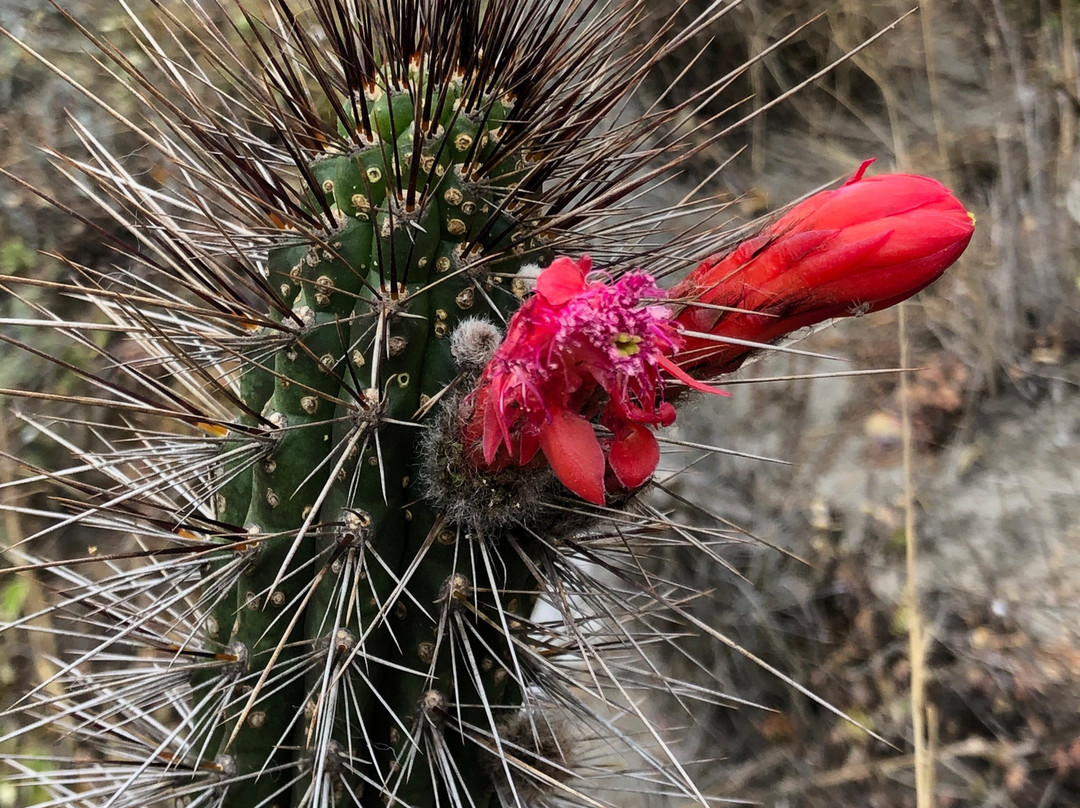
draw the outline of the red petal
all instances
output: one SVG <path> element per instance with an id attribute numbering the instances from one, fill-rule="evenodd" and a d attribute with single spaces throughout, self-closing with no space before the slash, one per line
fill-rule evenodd
<path id="1" fill-rule="evenodd" d="M 868 168 L 875 162 L 877 158 L 871 158 L 864 160 L 851 179 L 844 183 L 845 186 L 853 184 L 860 181 Z"/>
<path id="2" fill-rule="evenodd" d="M 513 446 L 511 441 L 508 422 L 503 407 L 502 399 L 506 382 L 505 377 L 498 376 L 491 383 L 479 388 L 476 399 L 476 408 L 483 411 L 483 451 L 486 464 L 492 463 L 500 447 L 505 444 L 511 457 L 513 456 Z"/>
<path id="3" fill-rule="evenodd" d="M 553 410 L 551 423 L 544 426 L 539 435 L 540 446 L 558 479 L 570 490 L 582 498 L 596 505 L 604 505 L 604 481 L 605 461 L 603 453 L 591 424 L 581 416 L 568 410 Z"/>
<path id="4" fill-rule="evenodd" d="M 766 231 L 777 232 L 792 227 L 802 230 L 838 229 L 895 216 L 904 217 L 925 209 L 964 212 L 963 207 L 940 182 L 927 177 L 905 174 L 886 174 L 867 178 L 831 191 L 820 192 L 796 206 Z"/>
<path id="5" fill-rule="evenodd" d="M 656 357 L 657 364 L 676 379 L 701 392 L 722 396 L 730 396 L 730 393 L 710 386 L 694 378 L 667 357 L 658 354 Z"/>
<path id="6" fill-rule="evenodd" d="M 521 466 L 525 466 L 532 461 L 535 456 L 540 450 L 539 438 L 533 434 L 522 434 L 519 443 L 517 464 Z"/>
<path id="7" fill-rule="evenodd" d="M 569 257 L 559 256 L 537 277 L 536 292 L 552 305 L 562 305 L 588 288 L 584 277 L 591 266 L 591 259 L 587 256 L 583 256 L 578 263 Z"/>
<path id="8" fill-rule="evenodd" d="M 655 437 L 649 429 L 638 424 L 630 424 L 626 432 L 612 443 L 608 457 L 608 461 L 619 482 L 628 490 L 634 490 L 645 484 L 650 479 L 658 464 L 660 456 L 659 446 Z"/>
<path id="9" fill-rule="evenodd" d="M 504 440 L 504 430 L 500 421 L 498 412 L 495 406 L 485 406 L 483 413 L 483 451 L 485 463 L 491 464 Z"/>

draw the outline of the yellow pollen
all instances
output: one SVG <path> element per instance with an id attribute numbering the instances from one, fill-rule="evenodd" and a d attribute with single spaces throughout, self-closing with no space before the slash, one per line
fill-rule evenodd
<path id="1" fill-rule="evenodd" d="M 635 355 L 640 352 L 639 343 L 642 341 L 640 336 L 625 333 L 621 333 L 615 336 L 615 345 L 620 354 L 627 357 Z"/>

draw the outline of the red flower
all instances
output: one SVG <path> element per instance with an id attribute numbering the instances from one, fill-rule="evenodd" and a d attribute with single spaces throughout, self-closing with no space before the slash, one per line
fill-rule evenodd
<path id="1" fill-rule="evenodd" d="M 665 297 L 651 276 L 641 271 L 629 272 L 613 282 L 588 277 L 591 260 L 559 257 L 537 277 L 536 293 L 512 317 L 504 340 L 465 405 L 467 417 L 463 436 L 477 467 L 490 471 L 529 464 L 540 451 L 562 484 L 584 499 L 599 505 L 605 503 L 605 475 L 610 468 L 619 486 L 631 491 L 650 479 L 659 459 L 659 446 L 649 427 L 672 424 L 676 413 L 662 397 L 667 381 L 659 371 L 673 363 L 667 358 L 680 344 L 668 308 L 647 302 Z M 591 422 L 597 415 L 612 437 L 599 439 Z"/>
<path id="2" fill-rule="evenodd" d="M 546 462 L 566 487 L 587 501 L 603 505 L 608 490 L 634 490 L 648 481 L 657 466 L 660 449 L 651 429 L 673 423 L 676 413 L 664 394 L 674 381 L 717 394 L 698 379 L 736 370 L 751 351 L 791 331 L 826 319 L 878 310 L 904 300 L 936 279 L 964 250 L 973 232 L 973 219 L 948 190 L 932 179 L 910 175 L 890 175 L 863 179 L 866 163 L 844 187 L 811 197 L 725 257 L 707 259 L 667 296 L 647 273 L 636 269 L 614 280 L 597 274 L 590 277 L 591 260 L 559 257 L 537 277 L 536 293 L 512 317 L 504 340 L 464 404 L 463 442 L 476 469 L 488 472 Z M 649 303 L 666 297 L 684 300 L 686 305 L 674 318 L 668 307 Z M 593 423 L 598 420 L 611 436 L 598 437 Z"/>
<path id="3" fill-rule="evenodd" d="M 702 379 L 736 370 L 754 349 L 750 346 L 723 342 L 727 338 L 764 345 L 794 330 L 832 318 L 857 315 L 886 308 L 914 295 L 941 275 L 965 250 L 974 230 L 973 217 L 943 185 L 932 179 L 916 175 L 896 174 L 864 178 L 868 160 L 845 186 L 814 195 L 724 257 L 707 259 L 671 291 L 670 297 L 690 301 L 675 319 L 683 329 L 684 345 L 677 358 L 678 366 Z"/>

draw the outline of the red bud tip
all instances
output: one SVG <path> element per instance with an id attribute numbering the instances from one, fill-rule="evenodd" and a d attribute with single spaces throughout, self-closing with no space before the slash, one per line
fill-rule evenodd
<path id="1" fill-rule="evenodd" d="M 675 359 L 680 366 L 700 379 L 735 371 L 755 348 L 696 337 L 694 333 L 766 344 L 792 331 L 835 317 L 854 316 L 886 308 L 909 298 L 938 278 L 966 249 L 974 230 L 974 218 L 948 189 L 934 179 L 906 173 L 864 177 L 868 160 L 845 186 L 813 195 L 727 255 L 706 260 L 671 291 L 671 298 L 688 301 L 675 319 L 684 329 L 685 344 Z"/>

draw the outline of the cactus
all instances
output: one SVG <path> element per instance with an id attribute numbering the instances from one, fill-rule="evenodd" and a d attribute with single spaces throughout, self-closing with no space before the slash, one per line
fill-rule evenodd
<path id="1" fill-rule="evenodd" d="M 60 728 L 74 756 L 41 768 L 13 757 L 16 779 L 44 783 L 57 804 L 86 806 L 189 805 L 252 808 L 349 805 L 470 806 L 625 803 L 604 793 L 608 769 L 634 773 L 643 789 L 706 801 L 674 747 L 639 704 L 640 691 L 673 693 L 692 715 L 694 701 L 725 699 L 719 692 L 675 681 L 656 664 L 655 653 L 683 630 L 712 632 L 683 608 L 697 594 L 649 574 L 648 556 L 659 541 L 686 541 L 711 556 L 708 534 L 676 525 L 638 497 L 659 457 L 652 429 L 670 422 L 685 385 L 703 388 L 677 361 L 682 334 L 658 287 L 626 270 L 641 264 L 660 276 L 725 243 L 721 232 L 677 233 L 662 251 L 649 247 L 655 219 L 635 211 L 637 196 L 661 174 L 649 164 L 661 152 L 668 172 L 694 155 L 678 134 L 683 109 L 654 110 L 625 123 L 617 118 L 648 69 L 712 17 L 641 42 L 630 37 L 644 2 L 611 2 L 580 10 L 576 2 L 273 0 L 260 16 L 238 3 L 230 29 L 193 0 L 181 16 L 162 7 L 153 27 L 132 17 L 144 53 L 137 61 L 86 31 L 146 108 L 146 124 L 117 116 L 159 156 L 161 186 L 133 175 L 89 131 L 79 130 L 90 157 L 57 159 L 130 234 L 112 243 L 128 264 L 112 277 L 75 264 L 78 280 L 58 287 L 93 302 L 102 314 L 101 334 L 124 332 L 140 346 L 141 360 L 123 363 L 91 324 L 42 323 L 93 349 L 109 370 L 55 362 L 101 391 L 72 401 L 106 411 L 94 420 L 95 448 L 75 446 L 43 415 L 23 419 L 76 454 L 66 472 L 29 471 L 68 487 L 72 513 L 56 514 L 42 535 L 73 525 L 95 534 L 96 551 L 55 564 L 23 541 L 25 566 L 54 577 L 58 600 L 46 612 L 83 640 L 15 707 L 28 726 Z M 633 410 L 612 408 L 627 377 L 574 369 L 589 396 L 535 422 L 514 420 L 500 376 L 542 302 L 565 320 L 561 299 L 586 294 L 630 299 L 656 338 L 619 331 L 617 360 L 640 354 Z M 610 275 L 599 282 L 566 257 L 588 251 Z M 545 353 L 582 345 L 554 337 Z M 37 629 L 36 614 L 7 628 Z M 690 620 L 674 632 L 665 620 Z"/>

